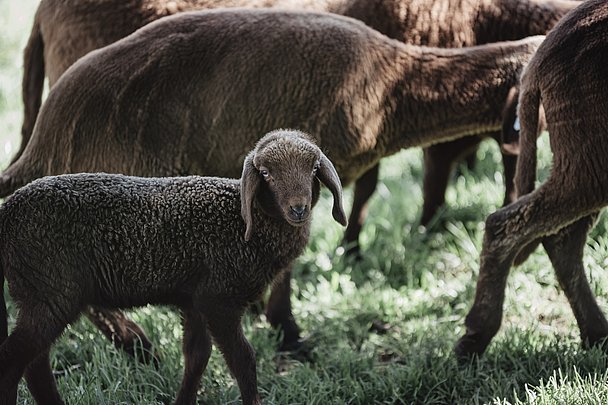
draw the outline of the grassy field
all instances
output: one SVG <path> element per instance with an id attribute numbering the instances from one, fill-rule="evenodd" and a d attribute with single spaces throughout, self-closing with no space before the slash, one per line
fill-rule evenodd
<path id="1" fill-rule="evenodd" d="M 446 208 L 427 232 L 417 225 L 421 206 L 421 151 L 409 150 L 382 162 L 382 181 L 370 207 L 370 217 L 362 237 L 364 259 L 357 263 L 346 260 L 339 245 L 343 230 L 330 219 L 330 198 L 325 194 L 316 211 L 310 246 L 297 262 L 294 277 L 294 312 L 310 342 L 312 359 L 302 362 L 276 356 L 276 336 L 263 317 L 245 316 L 244 328 L 257 353 L 259 388 L 266 404 L 482 404 L 608 404 L 607 356 L 597 349 L 582 351 L 576 323 L 564 296 L 558 286 L 545 253 L 540 249 L 522 266 L 513 270 L 509 279 L 503 326 L 481 361 L 460 367 L 452 354 L 452 346 L 463 331 L 463 320 L 473 298 L 484 218 L 501 204 L 503 189 L 498 149 L 489 141 L 478 152 L 479 162 L 474 171 L 454 179 L 449 189 Z M 52 361 L 60 391 L 68 404 L 146 404 L 171 403 L 178 388 L 182 371 L 180 318 L 170 308 L 148 307 L 130 313 L 145 328 L 161 355 L 159 368 L 139 364 L 115 349 L 84 319 L 70 327 L 54 347 Z M 4 168 L 18 145 L 22 109 L 20 100 L 21 56 L 37 0 L 0 0 L 0 165 Z M 240 404 L 239 392 L 218 351 L 214 351 L 202 383 L 199 401 L 210 404 Z M 602 307 L 607 308 L 608 275 L 602 269 L 608 262 L 608 241 L 604 235 L 607 223 L 603 217 L 589 239 L 585 259 L 592 286 Z M 549 169 L 548 142 L 545 136 L 541 140 L 541 178 Z M 19 404 L 29 404 L 33 402 L 24 384 L 19 385 Z M 372 322 L 379 319 L 391 326 L 382 334 L 373 331 Z M 10 325 L 14 323 L 14 310 L 9 301 Z"/>

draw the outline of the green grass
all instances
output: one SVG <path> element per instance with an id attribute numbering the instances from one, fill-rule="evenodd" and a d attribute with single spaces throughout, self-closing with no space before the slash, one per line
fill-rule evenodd
<path id="1" fill-rule="evenodd" d="M 371 203 L 369 220 L 362 236 L 364 259 L 357 263 L 347 260 L 338 246 L 343 230 L 330 219 L 331 200 L 326 193 L 316 209 L 310 246 L 297 262 L 294 277 L 294 312 L 313 348 L 310 362 L 280 359 L 275 351 L 277 337 L 263 318 L 246 315 L 243 327 L 256 350 L 260 393 L 267 404 L 392 404 L 396 403 L 461 404 L 599 404 L 608 403 L 608 357 L 598 350 L 581 350 L 576 323 L 544 253 L 539 249 L 522 267 L 512 270 L 507 289 L 503 326 L 480 362 L 459 367 L 452 353 L 452 345 L 463 332 L 463 320 L 473 298 L 484 218 L 501 203 L 503 190 L 497 147 L 488 141 L 478 153 L 479 161 L 475 171 L 454 179 L 447 194 L 448 203 L 438 222 L 427 232 L 417 226 L 421 204 L 421 152 L 415 149 L 383 161 L 380 186 Z M 51 356 L 60 391 L 69 404 L 144 404 L 171 403 L 178 388 L 182 371 L 180 319 L 176 313 L 166 308 L 148 307 L 132 312 L 132 317 L 144 327 L 162 356 L 159 368 L 139 364 L 115 349 L 84 319 L 69 328 L 55 346 Z M 4 168 L 16 147 L 21 120 L 20 86 L 23 48 L 37 1 L 31 0 L 0 0 L 0 163 Z M 214 351 L 203 380 L 199 398 L 210 404 L 240 404 L 239 392 L 218 351 Z M 608 261 L 607 221 L 602 217 L 587 246 L 586 263 L 593 288 L 603 309 L 607 306 L 608 277 L 603 269 Z M 546 176 L 550 166 L 547 137 L 541 139 L 541 173 Z M 391 325 L 384 335 L 369 330 L 375 319 Z M 24 383 L 19 388 L 19 404 L 33 403 Z M 15 309 L 9 302 L 10 324 L 14 324 Z"/>

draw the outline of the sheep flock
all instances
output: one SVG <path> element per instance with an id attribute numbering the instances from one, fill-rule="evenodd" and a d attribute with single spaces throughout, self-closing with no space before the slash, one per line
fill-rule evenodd
<path id="1" fill-rule="evenodd" d="M 457 166 L 466 174 L 476 170 L 476 152 L 484 138 L 494 139 L 503 166 L 493 179 L 505 193 L 478 231 L 484 235 L 475 260 L 462 261 L 470 293 L 440 311 L 468 309 L 465 319 L 445 314 L 454 326 L 440 357 L 452 374 L 481 367 L 489 376 L 510 365 L 489 365 L 485 354 L 501 326 L 510 292 L 508 277 L 512 267 L 524 264 L 541 245 L 575 319 L 582 348 L 605 351 L 608 322 L 602 310 L 602 289 L 589 277 L 585 252 L 589 236 L 608 201 L 608 31 L 608 1 L 598 0 L 40 0 L 22 56 L 23 120 L 17 148 L 0 174 L 0 348 L 0 405 L 24 404 L 30 394 L 37 404 L 64 404 L 65 392 L 53 362 L 52 346 L 83 314 L 131 363 L 161 371 L 170 359 L 184 368 L 180 386 L 164 387 L 159 403 L 192 404 L 207 400 L 209 385 L 204 375 L 215 345 L 222 354 L 243 404 L 260 404 L 273 394 L 273 367 L 260 366 L 241 321 L 260 316 L 274 329 L 262 350 L 279 353 L 276 361 L 314 366 L 319 345 L 304 311 L 293 311 L 292 298 L 314 299 L 295 283 L 315 269 L 294 271 L 312 244 L 321 257 L 306 266 L 357 270 L 371 279 L 381 277 L 365 250 L 380 234 L 400 225 L 407 212 L 393 210 L 378 229 L 372 196 L 396 201 L 409 185 L 388 192 L 381 184 L 381 162 L 406 149 L 422 147 L 420 182 L 422 208 L 409 227 L 427 254 L 439 254 L 445 232 L 453 234 L 466 225 L 441 225 L 453 212 L 446 204 L 446 190 Z M 122 312 L 148 305 L 163 306 L 181 320 L 183 361 L 174 352 L 169 359 L 148 321 Z M 423 398 L 392 391 L 367 397 L 355 390 L 338 403 L 446 403 L 462 401 L 458 394 Z M 381 306 L 366 331 L 414 345 L 432 345 L 440 340 L 408 338 L 410 332 L 386 324 Z M 552 169 L 537 185 L 539 151 L 537 138 L 547 130 Z M 416 256 L 409 237 L 393 241 L 407 260 Z M 380 362 L 407 364 L 416 360 L 384 352 Z M 346 228 L 330 243 L 318 243 L 321 234 L 336 232 L 331 221 Z M 69 349 L 76 353 L 92 333 L 76 337 Z M 300 392 L 287 402 L 319 402 Z M 312 220 L 314 214 L 333 219 L 318 229 Z M 398 300 L 401 313 L 407 313 L 408 300 L 392 297 L 391 308 Z M 467 189 L 469 203 L 481 198 Z M 400 286 L 400 295 L 411 296 L 406 286 Z M 354 305 L 354 316 L 368 317 Z M 357 334 L 348 322 L 339 326 Z M 352 199 L 342 189 L 352 185 Z M 439 292 L 446 283 L 430 287 Z"/>

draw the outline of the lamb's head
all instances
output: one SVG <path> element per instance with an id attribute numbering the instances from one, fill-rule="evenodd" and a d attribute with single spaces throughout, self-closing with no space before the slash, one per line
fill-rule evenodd
<path id="1" fill-rule="evenodd" d="M 333 195 L 334 203 L 332 214 L 336 221 L 343 225 L 347 223 L 342 201 L 342 186 L 333 164 L 330 161 L 305 133 L 293 130 L 277 130 L 269 133 L 259 140 L 253 151 L 248 154 L 245 160 L 241 180 L 241 213 L 246 225 L 245 241 L 250 239 L 254 228 L 252 213 L 254 203 L 268 215 L 281 218 L 293 226 L 300 226 L 309 223 L 311 210 L 317 201 L 319 194 L 319 181 L 329 188 Z"/>

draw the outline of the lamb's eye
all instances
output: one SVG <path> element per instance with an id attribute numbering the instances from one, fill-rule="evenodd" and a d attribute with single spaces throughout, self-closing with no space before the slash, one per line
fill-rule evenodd
<path id="1" fill-rule="evenodd" d="M 269 174 L 270 173 L 266 170 L 260 170 L 260 173 L 264 178 L 268 178 Z"/>
<path id="2" fill-rule="evenodd" d="M 320 168 L 320 164 L 318 163 L 314 166 L 313 170 L 313 174 L 315 174 L 318 170 Z"/>

